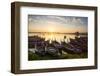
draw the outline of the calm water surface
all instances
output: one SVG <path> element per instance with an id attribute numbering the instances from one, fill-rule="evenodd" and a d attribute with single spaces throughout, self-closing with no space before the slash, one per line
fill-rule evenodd
<path id="1" fill-rule="evenodd" d="M 45 40 L 51 40 L 49 41 L 55 40 L 59 42 L 59 43 L 64 40 L 64 36 L 66 36 L 66 37 L 65 41 L 68 42 L 69 42 L 70 38 L 75 39 L 75 36 L 77 35 L 73 34 L 65 34 L 53 33 L 29 33 L 29 36 L 35 36 L 36 35 L 40 37 L 45 38 Z M 86 35 L 79 35 L 83 37 L 88 36 Z"/>

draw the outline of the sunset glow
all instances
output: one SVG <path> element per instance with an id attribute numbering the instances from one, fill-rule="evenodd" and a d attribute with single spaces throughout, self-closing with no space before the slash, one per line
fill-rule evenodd
<path id="1" fill-rule="evenodd" d="M 88 22 L 87 24 L 88 18 L 86 17 L 75 17 L 71 16 L 73 17 L 69 16 L 55 16 L 41 15 L 29 15 L 28 18 L 29 32 L 54 32 L 69 33 L 73 33 L 78 31 L 79 32 L 83 32 L 84 33 L 85 32 L 86 34 L 87 30 Z"/>
<path id="2" fill-rule="evenodd" d="M 48 29 L 48 32 L 55 32 L 55 29 L 51 27 L 51 28 Z"/>

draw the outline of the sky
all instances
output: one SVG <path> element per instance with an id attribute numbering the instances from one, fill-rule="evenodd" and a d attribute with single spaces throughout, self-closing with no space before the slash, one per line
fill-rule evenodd
<path id="1" fill-rule="evenodd" d="M 87 32 L 88 22 L 88 17 L 81 17 L 67 16 L 57 16 L 53 15 L 55 16 L 51 15 L 28 15 L 28 29 L 29 31 L 27 32 L 54 32 L 69 33 L 76 33 L 74 32 L 86 33 Z"/>

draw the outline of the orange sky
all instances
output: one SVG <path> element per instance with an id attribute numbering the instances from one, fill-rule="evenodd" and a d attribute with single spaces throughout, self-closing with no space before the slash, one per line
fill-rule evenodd
<path id="1" fill-rule="evenodd" d="M 63 16 L 52 16 L 38 15 L 29 15 L 28 18 L 29 32 L 58 32 L 69 33 L 73 33 L 78 31 L 79 32 L 87 32 L 87 25 L 88 25 L 87 21 L 87 17 L 77 17 Z"/>

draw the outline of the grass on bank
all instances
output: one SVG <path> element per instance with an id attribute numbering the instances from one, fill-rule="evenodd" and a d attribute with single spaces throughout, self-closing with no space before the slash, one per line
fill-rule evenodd
<path id="1" fill-rule="evenodd" d="M 52 56 L 54 55 L 47 54 L 43 56 L 41 56 L 37 54 L 33 53 L 29 51 L 28 52 L 28 59 L 29 61 L 36 60 L 47 60 L 60 59 L 73 59 L 86 58 L 88 57 L 88 55 L 85 51 L 85 53 L 77 54 L 69 54 L 64 52 L 62 55 Z"/>

